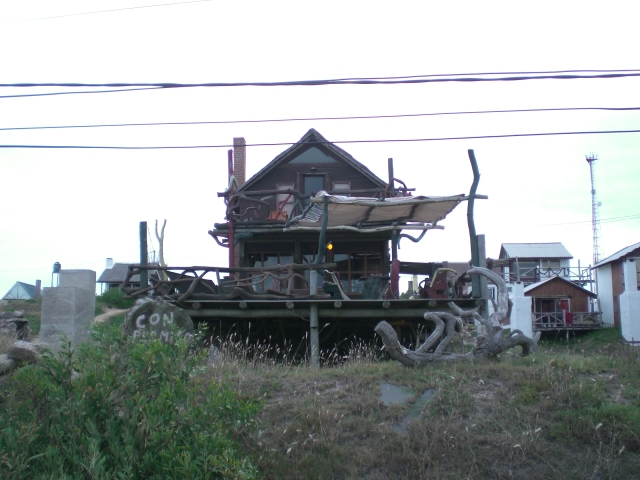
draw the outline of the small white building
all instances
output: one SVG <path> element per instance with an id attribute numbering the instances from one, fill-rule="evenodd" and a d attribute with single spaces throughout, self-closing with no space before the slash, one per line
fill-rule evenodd
<path id="1" fill-rule="evenodd" d="M 624 338 L 629 341 L 640 341 L 640 294 L 638 290 L 640 273 L 640 243 L 636 243 L 625 248 L 599 262 L 593 267 L 596 273 L 597 290 L 602 314 L 603 323 L 613 324 L 621 329 Z"/>

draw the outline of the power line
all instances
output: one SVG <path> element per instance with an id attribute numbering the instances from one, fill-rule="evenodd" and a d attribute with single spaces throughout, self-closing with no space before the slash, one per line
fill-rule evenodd
<path id="1" fill-rule="evenodd" d="M 630 77 L 640 77 L 640 70 L 612 70 L 593 74 L 561 74 L 541 72 L 540 74 L 513 74 L 516 76 L 506 76 L 484 77 L 448 74 L 428 75 L 409 77 L 388 77 L 381 79 L 369 78 L 336 79 L 314 80 L 280 81 L 272 82 L 220 82 L 198 83 L 22 83 L 0 84 L 0 87 L 22 88 L 27 87 L 99 87 L 116 88 L 139 87 L 182 88 L 205 87 L 243 87 L 247 86 L 260 87 L 287 86 L 314 86 L 337 85 L 363 85 L 372 84 L 377 85 L 434 83 L 451 82 L 481 82 L 516 81 L 553 79 L 560 80 L 587 79 L 604 79 Z M 504 75 L 498 73 L 484 75 Z"/>
<path id="2" fill-rule="evenodd" d="M 212 0 L 190 0 L 186 1 L 176 2 L 171 3 L 159 4 L 113 9 L 98 11 L 84 12 L 69 14 L 53 16 L 22 20 L 11 22 L 2 22 L 0 25 L 15 24 L 54 19 L 70 17 L 76 16 L 80 16 L 114 12 L 119 11 L 131 10 L 157 7 L 170 6 L 193 3 L 208 2 Z"/>
<path id="3" fill-rule="evenodd" d="M 618 217 L 612 217 L 604 219 L 601 219 L 601 223 L 611 223 L 621 221 L 632 220 L 638 218 L 640 218 L 640 214 L 635 214 L 633 215 L 624 216 Z M 578 224 L 592 223 L 592 220 L 584 220 L 586 221 L 566 222 L 550 224 L 537 225 L 540 226 L 558 226 Z"/>
<path id="4" fill-rule="evenodd" d="M 311 145 L 326 144 L 383 143 L 422 142 L 460 140 L 493 139 L 524 137 L 557 136 L 570 135 L 607 134 L 636 133 L 640 133 L 640 130 L 611 130 L 589 131 L 555 132 L 490 135 L 485 135 L 454 137 L 443 137 L 400 139 L 348 140 L 341 141 L 325 142 L 318 141 L 314 142 L 302 143 Z M 106 146 L 52 145 L 17 145 L 0 145 L 0 148 L 7 149 L 96 149 L 119 150 L 151 150 L 174 149 L 194 149 L 217 148 L 233 148 L 233 144 L 207 145 L 161 146 Z M 247 144 L 246 147 L 279 146 L 289 146 L 298 144 L 298 142 L 276 142 L 272 143 L 261 143 Z"/>
<path id="5" fill-rule="evenodd" d="M 101 90 L 83 91 L 61 92 L 55 92 L 32 94 L 28 94 L 8 95 L 0 96 L 0 99 L 13 98 L 29 97 L 52 96 L 60 95 L 83 94 L 110 93 L 128 92 L 132 91 L 151 90 L 161 89 L 161 87 L 141 87 L 139 88 L 131 88 L 112 90 Z"/>
<path id="6" fill-rule="evenodd" d="M 291 118 L 279 119 L 237 120 L 209 121 L 171 122 L 128 123 L 110 124 L 69 125 L 55 126 L 17 127 L 0 128 L 0 131 L 36 130 L 43 129 L 65 129 L 88 128 L 123 127 L 154 126 L 208 125 L 213 124 L 233 124 L 282 122 L 344 120 L 375 119 L 409 118 L 414 117 L 457 115 L 490 114 L 543 112 L 596 110 L 601 111 L 633 111 L 640 110 L 640 107 L 559 107 L 557 108 L 519 109 L 497 110 L 465 111 L 443 112 L 408 114 L 384 115 L 358 116 L 324 117 Z"/>

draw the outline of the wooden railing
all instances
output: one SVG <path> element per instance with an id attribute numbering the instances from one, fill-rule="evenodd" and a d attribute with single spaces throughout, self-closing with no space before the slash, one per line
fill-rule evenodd
<path id="1" fill-rule="evenodd" d="M 334 262 L 324 264 L 290 264 L 271 267 L 237 267 L 233 268 L 200 266 L 186 267 L 161 267 L 153 265 L 129 265 L 127 276 L 120 288 L 127 295 L 134 298 L 148 294 L 160 295 L 180 302 L 193 298 L 214 300 L 242 298 L 248 299 L 271 300 L 294 295 L 293 289 L 295 279 L 305 284 L 304 270 L 333 270 L 337 266 Z M 142 270 L 151 270 L 157 274 L 149 276 L 151 285 L 138 288 L 129 287 L 132 276 L 140 274 Z M 267 280 L 275 281 L 279 285 L 286 285 L 286 292 L 267 290 L 264 286 Z M 258 293 L 257 290 L 261 290 L 266 293 Z M 225 278 L 220 275 L 228 274 Z M 211 277 L 215 276 L 215 282 Z"/>
<path id="2" fill-rule="evenodd" d="M 567 313 L 563 311 L 559 312 L 532 312 L 533 331 L 556 330 L 589 329 L 598 329 L 602 327 L 602 321 L 601 312 L 575 312 Z"/>

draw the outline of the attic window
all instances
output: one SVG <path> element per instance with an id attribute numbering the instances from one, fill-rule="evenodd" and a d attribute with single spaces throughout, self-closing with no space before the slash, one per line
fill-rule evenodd
<path id="1" fill-rule="evenodd" d="M 332 190 L 335 195 L 348 196 L 350 196 L 351 184 L 349 181 L 336 181 L 332 182 Z"/>
<path id="2" fill-rule="evenodd" d="M 301 154 L 294 158 L 287 163 L 291 164 L 316 164 L 337 163 L 337 161 L 326 154 L 316 147 L 312 147 L 307 150 Z"/>

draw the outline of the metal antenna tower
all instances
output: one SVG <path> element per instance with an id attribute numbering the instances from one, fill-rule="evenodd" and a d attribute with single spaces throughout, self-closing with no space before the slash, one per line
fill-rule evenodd
<path id="1" fill-rule="evenodd" d="M 590 170 L 591 185 L 592 205 L 592 224 L 593 246 L 593 265 L 597 264 L 601 259 L 599 242 L 600 244 L 600 227 L 599 208 L 601 203 L 597 201 L 595 185 L 594 162 L 599 158 L 592 153 L 585 157 L 587 162 L 588 162 Z"/>

